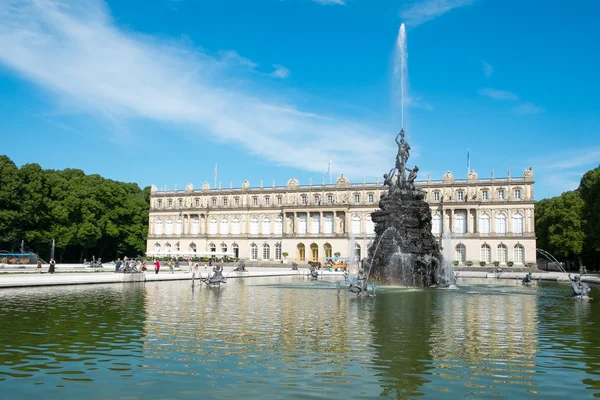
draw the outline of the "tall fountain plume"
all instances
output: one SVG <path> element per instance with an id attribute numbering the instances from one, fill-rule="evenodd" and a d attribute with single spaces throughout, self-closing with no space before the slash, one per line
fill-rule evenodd
<path id="1" fill-rule="evenodd" d="M 396 45 L 396 51 L 394 72 L 397 80 L 399 82 L 401 110 L 401 128 L 404 128 L 404 112 L 405 100 L 407 97 L 407 43 L 405 26 L 403 22 L 400 27 Z"/>

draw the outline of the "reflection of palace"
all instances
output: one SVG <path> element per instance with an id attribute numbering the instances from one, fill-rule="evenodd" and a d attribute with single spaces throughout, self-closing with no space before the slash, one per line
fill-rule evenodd
<path id="1" fill-rule="evenodd" d="M 375 236 L 370 214 L 376 209 L 381 194 L 388 190 L 381 182 L 352 184 L 342 174 L 333 185 L 319 184 L 301 185 L 292 177 L 285 186 L 267 186 L 251 187 L 245 180 L 241 188 L 211 189 L 207 182 L 199 191 L 190 184 L 182 191 L 159 191 L 152 186 L 147 254 L 162 255 L 173 254 L 227 253 L 251 260 L 282 260 L 282 253 L 287 252 L 289 260 L 322 260 L 339 252 L 342 257 L 355 256 L 364 257 Z M 535 238 L 533 218 L 533 171 L 529 168 L 521 178 L 498 178 L 480 179 L 472 170 L 466 180 L 456 180 L 449 171 L 440 182 L 431 180 L 417 182 L 426 192 L 432 212 L 433 233 L 439 237 L 445 232 L 449 232 L 453 242 L 456 259 L 460 262 L 498 261 L 502 264 L 511 261 L 516 264 L 535 263 Z"/>

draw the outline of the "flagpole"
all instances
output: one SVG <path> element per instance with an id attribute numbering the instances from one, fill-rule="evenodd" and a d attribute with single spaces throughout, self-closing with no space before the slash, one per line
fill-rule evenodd
<path id="1" fill-rule="evenodd" d="M 332 184 L 332 160 L 330 160 L 329 163 L 329 170 L 330 180 L 330 184 Z"/>
<path id="2" fill-rule="evenodd" d="M 470 166 L 470 150 L 468 147 L 467 156 L 467 178 L 469 174 L 471 169 Z"/>
<path id="3" fill-rule="evenodd" d="M 214 187 L 216 190 L 217 186 L 217 163 L 215 164 L 214 173 Z"/>

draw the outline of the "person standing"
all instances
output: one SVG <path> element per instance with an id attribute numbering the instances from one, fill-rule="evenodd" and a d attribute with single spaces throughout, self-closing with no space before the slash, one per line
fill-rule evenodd
<path id="1" fill-rule="evenodd" d="M 53 258 L 50 260 L 49 267 L 48 273 L 53 274 L 55 272 L 55 268 L 56 264 L 55 260 Z"/>
<path id="2" fill-rule="evenodd" d="M 174 272 L 174 269 L 173 262 L 171 259 L 169 262 L 168 260 L 168 266 L 171 274 L 175 273 Z"/>
<path id="3" fill-rule="evenodd" d="M 158 274 L 160 269 L 160 263 L 158 259 L 157 259 L 154 264 L 155 264 L 155 274 Z"/>
<path id="4" fill-rule="evenodd" d="M 37 261 L 37 265 L 36 269 L 38 274 L 41 274 L 42 272 L 42 262 L 43 261 L 39 260 Z"/>
<path id="5" fill-rule="evenodd" d="M 120 259 L 119 257 L 115 264 L 115 272 L 119 272 L 120 267 L 122 263 Z"/>

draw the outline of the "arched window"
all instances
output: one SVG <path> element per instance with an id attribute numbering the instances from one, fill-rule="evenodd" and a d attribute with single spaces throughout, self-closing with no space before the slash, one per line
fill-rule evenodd
<path id="1" fill-rule="evenodd" d="M 232 234 L 235 235 L 239 235 L 241 231 L 241 227 L 240 220 L 238 217 L 234 217 L 232 221 Z"/>
<path id="2" fill-rule="evenodd" d="M 324 249 L 325 257 L 327 258 L 331 258 L 332 256 L 332 248 L 331 244 L 327 243 L 324 245 Z"/>
<path id="3" fill-rule="evenodd" d="M 375 227 L 370 215 L 369 214 L 366 218 L 366 232 L 369 236 L 370 235 L 375 233 Z"/>
<path id="4" fill-rule="evenodd" d="M 175 250 L 178 252 L 180 252 L 180 244 L 178 241 L 175 246 Z"/>
<path id="5" fill-rule="evenodd" d="M 281 216 L 277 216 L 275 219 L 275 234 L 278 235 L 282 235 L 283 233 L 283 220 Z"/>
<path id="6" fill-rule="evenodd" d="M 235 258 L 239 258 L 239 247 L 237 243 L 233 243 L 232 245 L 233 253 Z"/>
<path id="7" fill-rule="evenodd" d="M 258 217 L 255 216 L 251 218 L 250 225 L 250 234 L 253 235 L 258 235 L 259 231 L 259 222 Z"/>
<path id="8" fill-rule="evenodd" d="M 352 228 L 351 232 L 356 235 L 357 234 L 361 234 L 361 219 L 358 215 L 354 215 L 352 218 L 352 224 L 351 228 Z"/>
<path id="9" fill-rule="evenodd" d="M 486 263 L 487 264 L 491 263 L 491 247 L 487 244 L 485 244 L 481 246 L 480 255 L 480 261 L 482 261 Z"/>
<path id="10" fill-rule="evenodd" d="M 480 215 L 479 226 L 479 230 L 480 234 L 485 235 L 489 235 L 490 233 L 490 216 L 486 213 L 484 213 Z"/>
<path id="11" fill-rule="evenodd" d="M 253 260 L 257 260 L 258 258 L 258 246 L 254 243 L 252 243 L 250 247 L 251 251 L 251 259 Z"/>
<path id="12" fill-rule="evenodd" d="M 441 233 L 441 218 L 440 214 L 437 214 L 437 213 L 432 215 L 432 231 L 433 235 L 439 236 Z"/>
<path id="13" fill-rule="evenodd" d="M 282 258 L 281 244 L 280 243 L 276 243 L 275 246 L 275 260 L 281 260 Z"/>
<path id="14" fill-rule="evenodd" d="M 194 217 L 192 221 L 192 234 L 197 235 L 199 234 L 199 221 L 198 217 Z"/>
<path id="15" fill-rule="evenodd" d="M 303 243 L 299 243 L 297 246 L 298 254 L 298 260 L 301 261 L 305 261 L 305 246 Z"/>
<path id="16" fill-rule="evenodd" d="M 267 243 L 263 244 L 263 260 L 269 260 L 270 256 L 270 247 Z"/>
<path id="17" fill-rule="evenodd" d="M 455 215 L 455 228 L 454 232 L 457 234 L 465 234 L 467 229 L 466 230 L 467 227 L 466 214 L 462 212 L 456 212 Z"/>
<path id="18" fill-rule="evenodd" d="M 171 244 L 167 243 L 165 246 L 165 251 L 167 255 L 170 255 L 172 249 Z"/>
<path id="19" fill-rule="evenodd" d="M 229 225 L 228 220 L 226 217 L 222 217 L 220 221 L 220 234 L 223 235 L 227 235 L 229 232 Z"/>
<path id="20" fill-rule="evenodd" d="M 210 243 L 209 246 L 209 251 L 212 253 L 216 253 L 216 245 L 214 243 Z"/>
<path id="21" fill-rule="evenodd" d="M 173 231 L 173 222 L 171 219 L 167 219 L 166 224 L 166 234 L 167 236 L 171 236 Z"/>
<path id="22" fill-rule="evenodd" d="M 464 264 L 466 261 L 466 246 L 463 244 L 458 244 L 455 249 L 455 261 L 457 261 L 461 264 Z"/>
<path id="23" fill-rule="evenodd" d="M 263 217 L 262 222 L 262 234 L 265 235 L 270 235 L 271 233 L 271 219 L 268 217 Z"/>
<path id="24" fill-rule="evenodd" d="M 506 216 L 503 214 L 497 214 L 496 217 L 496 234 L 502 236 L 506 235 L 506 230 L 507 232 L 506 225 Z"/>
<path id="25" fill-rule="evenodd" d="M 228 248 L 226 244 L 225 243 L 221 243 L 221 252 L 223 253 L 227 253 Z"/>
<path id="26" fill-rule="evenodd" d="M 319 214 L 314 214 L 311 219 L 311 234 L 315 235 L 320 233 L 320 218 Z"/>
<path id="27" fill-rule="evenodd" d="M 520 213 L 514 213 L 512 219 L 512 230 L 515 235 L 522 235 L 524 231 L 524 225 L 523 223 L 524 219 L 522 214 Z"/>
<path id="28" fill-rule="evenodd" d="M 209 234 L 212 235 L 216 235 L 217 233 L 217 219 L 213 217 L 209 219 Z"/>
<path id="29" fill-rule="evenodd" d="M 161 245 L 158 243 L 156 243 L 154 247 L 154 250 L 155 254 L 160 254 L 161 252 Z"/>
<path id="30" fill-rule="evenodd" d="M 301 215 L 300 214 L 299 219 L 298 233 L 304 235 L 307 233 L 307 216 L 305 215 Z"/>
<path id="31" fill-rule="evenodd" d="M 357 242 L 355 245 L 355 260 L 357 260 L 357 261 L 361 259 L 361 247 Z"/>
<path id="32" fill-rule="evenodd" d="M 497 260 L 502 264 L 506 264 L 508 256 L 508 250 L 506 245 L 502 244 L 499 244 L 497 248 Z"/>
<path id="33" fill-rule="evenodd" d="M 514 263 L 517 264 L 524 264 L 524 248 L 522 245 L 518 244 L 514 246 Z"/>
<path id="34" fill-rule="evenodd" d="M 326 214 L 324 218 L 325 220 L 324 234 L 333 234 L 333 214 Z"/>
<path id="35" fill-rule="evenodd" d="M 181 218 L 178 218 L 176 224 L 176 233 L 179 237 L 183 232 L 183 222 Z"/>
<path id="36" fill-rule="evenodd" d="M 189 250 L 193 253 L 196 253 L 197 249 L 197 247 L 195 243 L 191 243 L 189 246 Z"/>
<path id="37" fill-rule="evenodd" d="M 163 223 L 161 219 L 157 219 L 155 223 L 155 234 L 158 235 L 162 235 L 163 231 Z"/>

